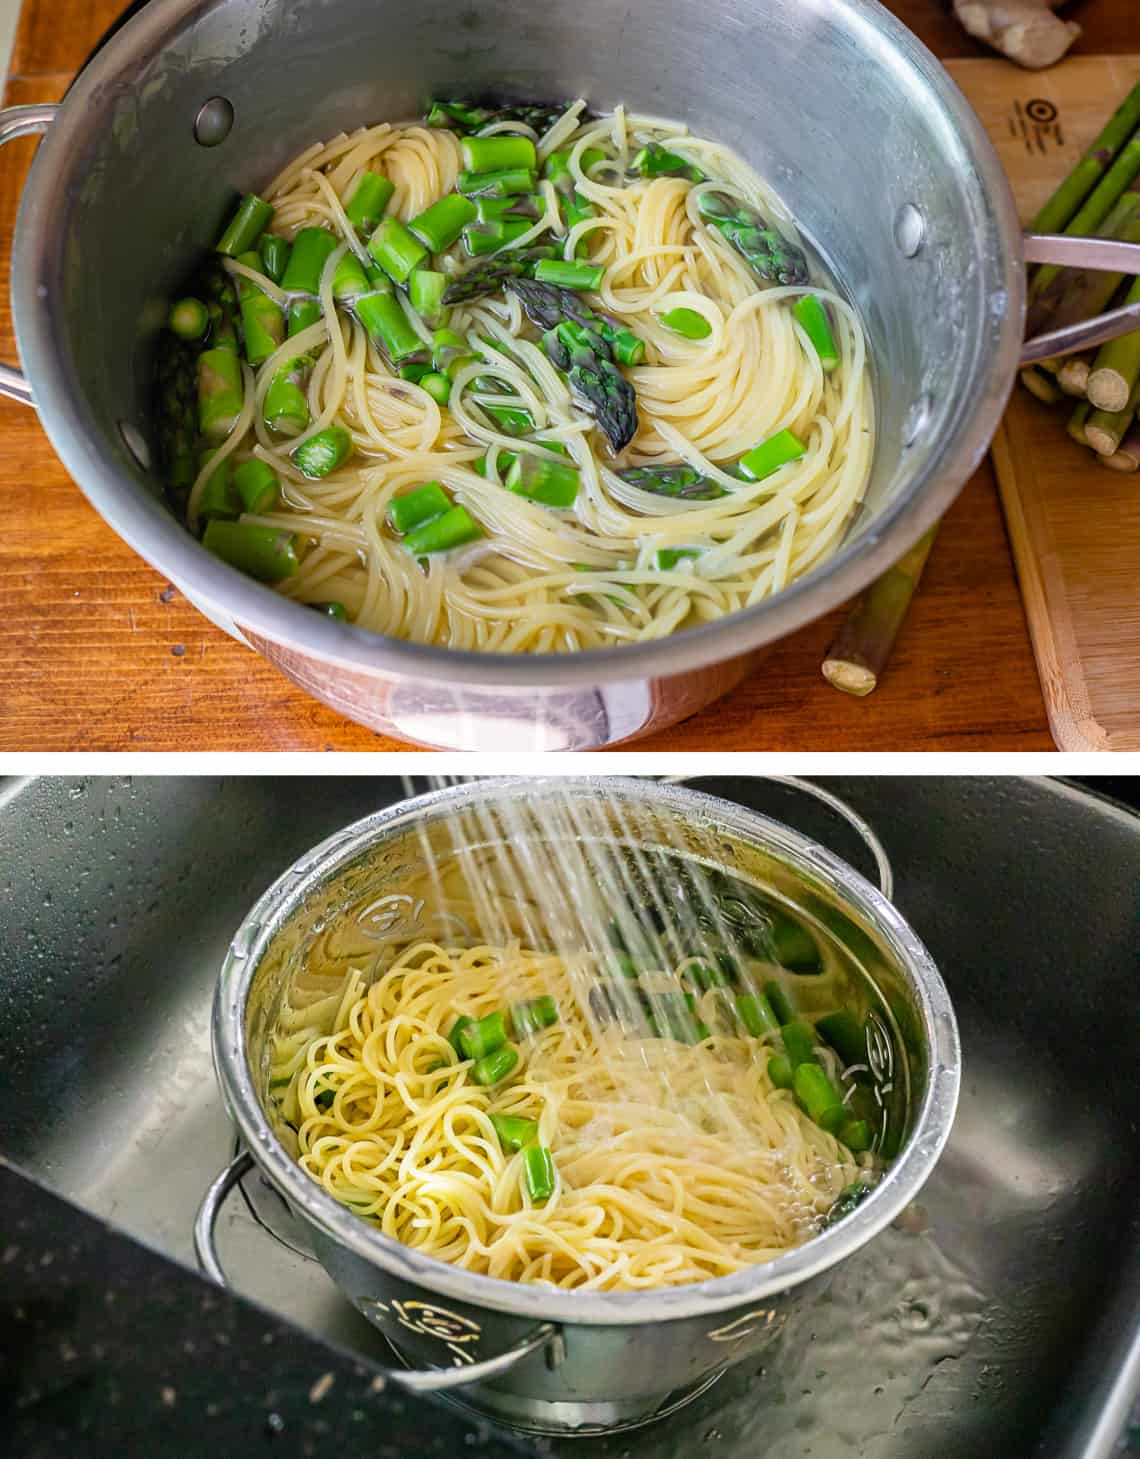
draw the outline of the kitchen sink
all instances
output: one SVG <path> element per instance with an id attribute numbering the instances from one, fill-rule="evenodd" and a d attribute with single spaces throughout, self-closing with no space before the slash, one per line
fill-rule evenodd
<path id="1" fill-rule="evenodd" d="M 895 900 L 937 959 L 957 1009 L 964 1048 L 963 1090 L 955 1132 L 932 1181 L 894 1227 L 841 1267 L 760 1361 L 730 1370 L 696 1401 L 660 1424 L 606 1438 L 535 1441 L 535 1454 L 604 1459 L 763 1459 L 1098 1459 L 1140 1453 L 1140 835 L 1140 817 L 1073 785 L 1047 781 L 935 777 L 822 779 L 876 828 L 895 867 Z M 234 1154 L 234 1139 L 212 1075 L 208 1027 L 214 980 L 231 935 L 260 891 L 297 856 L 335 829 L 407 794 L 398 778 L 67 778 L 3 781 L 0 794 L 0 1153 L 59 1193 L 174 1260 L 192 1266 L 192 1219 L 205 1187 Z M 338 1295 L 277 1196 L 252 1174 L 226 1205 L 218 1234 L 221 1257 L 235 1290 L 371 1361 L 393 1362 L 384 1340 Z M 873 864 L 851 830 L 793 788 L 745 777 L 719 777 L 700 786 L 779 816 L 873 875 Z"/>

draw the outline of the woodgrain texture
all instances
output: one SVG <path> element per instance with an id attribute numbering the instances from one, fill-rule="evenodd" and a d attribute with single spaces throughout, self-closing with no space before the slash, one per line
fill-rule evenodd
<path id="1" fill-rule="evenodd" d="M 1064 429 L 1069 407 L 1048 408 L 1018 388 L 994 440 L 993 455 L 1053 738 L 1065 750 L 1140 750 L 1140 602 L 1137 567 L 1140 538 L 1140 481 L 1099 468 L 1090 452 L 1070 441 Z M 961 61 L 952 70 L 996 143 L 1024 219 L 1029 220 L 1102 128 L 1104 119 L 1140 77 L 1140 54 L 1107 57 L 1079 56 L 1044 75 L 1025 77 L 987 61 Z M 1134 16 L 1133 41 L 1140 51 L 1140 19 Z"/>
<path id="2" fill-rule="evenodd" d="M 0 401 L 0 499 L 5 507 L 0 536 L 0 750 L 367 750 L 403 748 L 326 710 L 207 622 L 104 525 L 61 469 L 33 413 Z M 857 702 L 829 688 L 818 667 L 841 615 L 835 614 L 786 639 L 737 692 L 689 721 L 639 744 L 645 750 L 1044 750 L 1051 742 L 991 469 L 987 463 L 969 484 L 948 516 L 888 673 L 873 697 Z M 120 5 L 112 0 L 25 0 L 6 101 L 56 100 Z M 941 0 L 893 0 L 891 6 L 940 56 L 969 57 L 984 54 L 950 18 Z M 1134 27 L 1136 0 L 1088 0 L 1071 8 L 1087 30 L 1078 51 L 1122 52 Z M 0 156 L 0 275 L 6 268 L 19 192 L 35 143 L 9 145 Z M 15 358 L 6 288 L 0 291 L 0 358 Z"/>

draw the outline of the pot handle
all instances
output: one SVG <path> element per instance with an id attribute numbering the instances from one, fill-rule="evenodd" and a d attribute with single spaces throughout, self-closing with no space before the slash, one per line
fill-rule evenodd
<path id="1" fill-rule="evenodd" d="M 1025 262 L 1136 275 L 1140 275 L 1140 245 L 1111 239 L 1058 235 L 1026 234 L 1024 241 Z M 1089 319 L 1043 334 L 1024 342 L 1020 362 L 1024 365 L 1051 358 L 1060 358 L 1129 333 L 1140 327 L 1140 304 L 1139 300 Z"/>
<path id="2" fill-rule="evenodd" d="M 46 103 L 15 106 L 0 110 L 0 145 L 24 136 L 43 133 L 47 131 L 59 109 L 59 105 Z M 0 364 L 0 396 L 34 407 L 34 401 L 31 389 L 21 370 L 16 367 Z"/>
<path id="3" fill-rule="evenodd" d="M 502 1375 L 532 1353 L 548 1347 L 556 1358 L 560 1334 L 556 1325 L 543 1322 L 512 1348 L 494 1357 L 459 1368 L 421 1370 L 380 1368 L 383 1377 L 417 1393 L 443 1392 Z M 222 1206 L 234 1186 L 254 1168 L 253 1155 L 243 1150 L 220 1173 L 207 1189 L 195 1218 L 193 1236 L 195 1253 L 200 1270 L 219 1286 L 229 1287 L 217 1253 L 214 1237 L 216 1222 Z"/>
<path id="4" fill-rule="evenodd" d="M 821 802 L 848 823 L 868 848 L 875 862 L 881 891 L 888 901 L 893 899 L 893 868 L 882 842 L 869 823 L 842 799 L 814 783 L 795 776 L 783 775 L 769 775 L 762 778 L 797 790 Z M 660 778 L 667 783 L 683 784 L 704 777 L 700 775 L 667 775 Z"/>

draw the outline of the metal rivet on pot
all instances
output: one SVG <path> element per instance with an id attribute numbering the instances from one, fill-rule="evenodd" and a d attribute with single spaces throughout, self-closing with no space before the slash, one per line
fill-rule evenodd
<path id="1" fill-rule="evenodd" d="M 905 448 L 913 446 L 928 424 L 932 409 L 932 400 L 929 393 L 923 392 L 914 401 L 908 410 L 903 426 L 903 442 Z"/>
<path id="2" fill-rule="evenodd" d="M 899 251 L 906 257 L 913 257 L 920 251 L 924 240 L 926 223 L 923 213 L 912 203 L 906 203 L 899 210 L 894 221 L 894 238 Z"/>
<path id="3" fill-rule="evenodd" d="M 136 463 L 144 470 L 149 470 L 151 465 L 150 451 L 146 441 L 139 431 L 131 423 L 119 421 L 119 428 L 120 435 L 128 451 Z"/>
<path id="4" fill-rule="evenodd" d="M 225 97 L 213 97 L 205 102 L 199 110 L 194 123 L 194 132 L 195 140 L 204 147 L 214 147 L 225 141 L 233 126 L 235 113 L 232 105 Z"/>

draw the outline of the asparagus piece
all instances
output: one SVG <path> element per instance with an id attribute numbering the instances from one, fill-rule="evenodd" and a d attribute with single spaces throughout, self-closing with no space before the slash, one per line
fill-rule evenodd
<path id="1" fill-rule="evenodd" d="M 793 310 L 795 317 L 807 334 L 819 358 L 824 374 L 831 373 L 839 364 L 839 354 L 825 306 L 816 295 L 805 295 L 796 301 Z"/>
<path id="2" fill-rule="evenodd" d="M 504 433 L 516 437 L 530 434 L 535 428 L 535 421 L 527 410 L 520 408 L 481 404 L 480 408 L 495 421 Z"/>
<path id="3" fill-rule="evenodd" d="M 620 479 L 642 490 L 658 495 L 688 500 L 714 500 L 725 496 L 728 492 L 717 482 L 704 476 L 691 466 L 683 465 L 629 468 L 616 473 Z"/>
<path id="4" fill-rule="evenodd" d="M 1057 382 L 1063 394 L 1083 399 L 1087 394 L 1088 379 L 1091 372 L 1091 362 L 1083 356 L 1074 356 L 1064 361 L 1056 376 Z"/>
<path id="5" fill-rule="evenodd" d="M 739 468 L 743 477 L 753 482 L 765 479 L 781 467 L 801 458 L 805 454 L 806 448 L 790 429 L 784 429 L 755 447 L 740 459 Z"/>
<path id="6" fill-rule="evenodd" d="M 392 499 L 388 506 L 387 519 L 391 527 L 400 534 L 404 534 L 442 515 L 453 505 L 439 482 L 429 482 Z"/>
<path id="7" fill-rule="evenodd" d="M 332 283 L 332 291 L 335 302 L 351 307 L 363 295 L 369 291 L 370 287 L 364 268 L 354 253 L 346 252 L 336 266 Z"/>
<path id="8" fill-rule="evenodd" d="M 1024 387 L 1038 399 L 1047 404 L 1052 404 L 1062 399 L 1062 392 L 1050 377 L 1041 370 L 1030 366 L 1020 370 L 1020 378 Z"/>
<path id="9" fill-rule="evenodd" d="M 655 143 L 650 143 L 641 149 L 634 157 L 631 164 L 632 168 L 644 177 L 655 178 L 665 176 L 682 176 L 695 183 L 703 182 L 707 175 L 700 169 L 682 157 Z"/>
<path id="10" fill-rule="evenodd" d="M 462 506 L 454 506 L 441 515 L 430 520 L 408 532 L 403 539 L 403 545 L 415 558 L 461 546 L 482 536 L 482 529 Z"/>
<path id="11" fill-rule="evenodd" d="M 481 107 L 458 101 L 433 101 L 426 116 L 428 127 L 466 131 L 474 131 L 493 122 L 520 122 L 531 127 L 541 138 L 563 114 L 565 108 L 531 104 L 523 104 L 498 108 Z"/>
<path id="12" fill-rule="evenodd" d="M 937 531 L 937 525 L 927 531 L 902 559 L 871 585 L 847 618 L 822 665 L 823 676 L 836 688 L 858 697 L 866 696 L 874 690 L 885 667 L 919 581 Z"/>
<path id="13" fill-rule="evenodd" d="M 526 1038 L 558 1022 L 559 1016 L 557 1001 L 550 995 L 542 995 L 533 999 L 521 1001 L 512 1005 L 509 1011 L 510 1024 L 515 1038 L 520 1039 Z"/>
<path id="14" fill-rule="evenodd" d="M 808 284 L 809 278 L 806 256 L 800 248 L 786 239 L 766 222 L 760 214 L 746 204 L 718 191 L 708 190 L 699 195 L 697 206 L 699 216 L 735 249 L 759 278 L 783 285 Z"/>
<path id="15" fill-rule="evenodd" d="M 1126 189 L 1140 173 L 1140 128 L 1137 128 L 1102 178 L 1064 230 L 1066 235 L 1086 237 L 1095 235 L 1097 228 L 1104 222 Z M 1035 273 L 1030 288 L 1030 299 L 1034 299 L 1055 280 L 1060 271 L 1057 265 L 1042 265 Z"/>
<path id="16" fill-rule="evenodd" d="M 461 1059 L 465 1057 L 462 1050 L 461 1039 L 463 1031 L 474 1024 L 475 1020 L 470 1015 L 460 1015 L 452 1026 L 447 1036 L 448 1041 Z"/>
<path id="17" fill-rule="evenodd" d="M 473 201 L 469 199 L 460 199 L 465 203 L 470 203 L 474 209 L 477 222 L 484 223 L 505 219 L 527 218 L 532 222 L 537 220 L 544 210 L 544 201 L 537 193 L 528 195 L 515 195 L 499 198 L 487 196 L 480 196 Z"/>
<path id="18" fill-rule="evenodd" d="M 175 492 L 188 491 L 197 474 L 195 447 L 197 432 L 197 390 L 195 354 L 187 345 L 169 334 L 162 334 L 158 341 L 155 369 L 155 395 L 159 457 L 166 484 Z"/>
<path id="19" fill-rule="evenodd" d="M 276 503 L 280 493 L 280 487 L 277 475 L 267 463 L 258 458 L 253 458 L 242 463 L 235 468 L 232 475 L 233 486 L 241 502 L 243 510 L 250 513 L 258 513 L 270 510 Z"/>
<path id="20" fill-rule="evenodd" d="M 237 354 L 227 339 L 221 343 L 200 353 L 198 357 L 198 420 L 200 433 L 211 441 L 222 441 L 230 433 L 241 411 L 244 397 L 241 367 Z"/>
<path id="21" fill-rule="evenodd" d="M 394 217 L 389 217 L 382 220 L 368 242 L 368 251 L 376 262 L 395 284 L 404 284 L 415 269 L 427 262 L 428 252 L 404 224 Z"/>
<path id="22" fill-rule="evenodd" d="M 176 302 L 172 307 L 168 316 L 168 327 L 180 340 L 193 341 L 202 339 L 209 327 L 210 319 L 207 307 L 199 298 L 187 297 Z"/>
<path id="23" fill-rule="evenodd" d="M 409 229 L 432 253 L 441 253 L 456 242 L 466 225 L 472 222 L 478 214 L 477 204 L 457 193 L 442 197 L 410 222 Z"/>
<path id="24" fill-rule="evenodd" d="M 509 490 L 543 505 L 563 509 L 572 507 L 579 491 L 580 479 L 578 470 L 572 466 L 524 452 L 516 457 L 509 469 L 504 483 Z"/>
<path id="25" fill-rule="evenodd" d="M 463 303 L 496 291 L 505 286 L 508 280 L 529 275 L 537 261 L 554 257 L 554 249 L 548 245 L 540 245 L 514 253 L 508 253 L 484 264 L 472 267 L 451 281 L 445 291 L 444 303 L 448 305 Z"/>
<path id="26" fill-rule="evenodd" d="M 507 1032 L 504 1014 L 501 1010 L 497 1010 L 464 1027 L 459 1037 L 460 1046 L 463 1053 L 468 1059 L 479 1059 L 493 1052 L 507 1043 Z"/>
<path id="27" fill-rule="evenodd" d="M 354 313 L 374 344 L 383 351 L 395 366 L 423 352 L 423 344 L 394 295 L 389 292 L 378 291 L 365 295 L 356 301 Z"/>
<path id="28" fill-rule="evenodd" d="M 395 191 L 395 185 L 383 175 L 366 171 L 361 175 L 345 208 L 347 219 L 361 235 L 371 234 L 378 224 Z"/>
<path id="29" fill-rule="evenodd" d="M 815 1123 L 828 1132 L 834 1133 L 846 1119 L 846 1112 L 838 1091 L 825 1071 L 817 1064 L 804 1062 L 796 1066 L 793 1075 L 793 1088 L 797 1099 Z"/>
<path id="30" fill-rule="evenodd" d="M 292 533 L 279 529 L 262 527 L 240 522 L 214 519 L 207 524 L 203 538 L 206 549 L 248 575 L 267 582 L 279 580 L 294 575 L 299 565 L 296 549 L 297 538 Z"/>
<path id="31" fill-rule="evenodd" d="M 1102 456 L 1098 458 L 1102 465 L 1122 473 L 1134 473 L 1140 470 L 1140 419 L 1137 419 L 1122 440 L 1116 452 L 1111 456 Z"/>
<path id="32" fill-rule="evenodd" d="M 854 1212 L 857 1208 L 871 1193 L 871 1189 L 865 1182 L 857 1181 L 844 1188 L 831 1207 L 824 1226 L 829 1229 Z"/>
<path id="33" fill-rule="evenodd" d="M 546 160 L 542 174 L 552 182 L 560 195 L 563 215 L 568 231 L 586 218 L 594 215 L 593 205 L 575 188 L 575 179 L 569 165 L 570 152 L 554 152 Z M 605 159 L 605 154 L 596 149 L 585 149 L 581 159 L 582 169 L 588 172 L 591 165 Z M 587 247 L 586 238 L 580 238 L 576 246 L 575 255 L 580 258 L 585 254 Z"/>
<path id="34" fill-rule="evenodd" d="M 768 1078 L 776 1089 L 792 1089 L 794 1080 L 794 1072 L 790 1060 L 784 1055 L 775 1055 L 769 1059 L 767 1067 Z"/>
<path id="35" fill-rule="evenodd" d="M 815 1026 L 816 1030 L 836 1052 L 846 1067 L 866 1062 L 867 1048 L 864 1027 L 849 1009 L 839 1009 L 818 1019 Z"/>
<path id="36" fill-rule="evenodd" d="M 304 475 L 311 479 L 321 479 L 343 464 L 353 452 L 352 438 L 346 428 L 339 426 L 329 426 L 311 437 L 293 450 L 292 455 L 293 462 Z"/>
<path id="37" fill-rule="evenodd" d="M 555 366 L 567 373 L 572 392 L 594 415 L 615 454 L 624 448 L 638 430 L 635 391 L 614 364 L 612 348 L 601 327 L 606 321 L 584 305 L 571 290 L 516 277 L 507 283 L 508 290 L 518 295 L 529 318 L 545 330 L 542 345 Z"/>
<path id="38" fill-rule="evenodd" d="M 538 162 L 535 144 L 525 136 L 497 134 L 485 137 L 467 136 L 461 143 L 461 151 L 464 169 L 472 173 L 483 173 L 520 168 L 533 171 L 537 168 Z"/>
<path id="39" fill-rule="evenodd" d="M 273 217 L 274 208 L 252 193 L 244 196 L 230 222 L 216 245 L 216 252 L 234 257 L 255 247 L 260 236 Z"/>
<path id="40" fill-rule="evenodd" d="M 745 993 L 736 998 L 734 1007 L 737 1015 L 748 1033 L 754 1037 L 760 1037 L 766 1033 L 777 1031 L 780 1025 L 768 999 L 762 994 Z"/>
<path id="41" fill-rule="evenodd" d="M 1087 383 L 1087 397 L 1098 410 L 1113 411 L 1124 410 L 1140 375 L 1140 329 L 1112 340 L 1102 346 L 1095 358 Z M 1140 304 L 1140 276 L 1131 285 L 1125 299 L 1127 305 Z"/>
<path id="42" fill-rule="evenodd" d="M 1051 196 L 1033 220 L 1031 230 L 1040 233 L 1057 232 L 1068 224 L 1111 163 L 1119 150 L 1140 124 L 1140 83 L 1136 84 L 1077 165 Z"/>
<path id="43" fill-rule="evenodd" d="M 603 266 L 593 266 L 579 262 L 552 259 L 540 261 L 534 268 L 534 277 L 538 282 L 575 290 L 598 290 L 605 271 Z"/>
<path id="44" fill-rule="evenodd" d="M 445 374 L 434 372 L 429 372 L 422 377 L 418 383 L 439 405 L 447 405 L 450 398 L 451 388 L 451 382 Z"/>
<path id="45" fill-rule="evenodd" d="M 446 311 L 442 302 L 447 283 L 447 276 L 442 273 L 425 269 L 417 269 L 411 276 L 408 286 L 408 295 L 413 308 L 428 325 L 435 327 L 442 324 Z"/>
<path id="46" fill-rule="evenodd" d="M 712 328 L 707 319 L 697 311 L 686 307 L 679 307 L 659 314 L 658 318 L 664 327 L 688 339 L 699 340 L 707 338 L 712 333 Z"/>
<path id="47" fill-rule="evenodd" d="M 256 367 L 265 361 L 283 342 L 285 330 L 285 318 L 280 306 L 250 279 L 240 275 L 237 284 L 243 331 L 243 339 L 246 358 L 251 366 Z M 240 254 L 237 261 L 254 270 L 260 271 L 262 257 L 257 251 Z"/>
<path id="48" fill-rule="evenodd" d="M 1064 268 L 1042 286 L 1034 280 L 1035 294 L 1029 305 L 1026 329 L 1027 337 L 1071 325 L 1096 316 L 1105 310 L 1125 278 L 1121 273 L 1083 269 Z M 1140 176 L 1122 192 L 1118 201 L 1096 232 L 1096 236 L 1140 244 Z"/>
<path id="49" fill-rule="evenodd" d="M 518 240 L 533 225 L 526 219 L 500 218 L 489 222 L 472 224 L 463 230 L 463 239 L 466 250 L 473 258 L 495 253 Z"/>
<path id="50" fill-rule="evenodd" d="M 234 490 L 231 471 L 232 461 L 227 456 L 206 480 L 198 504 L 198 515 L 202 520 L 221 519 L 235 520 L 241 512 L 241 504 Z M 205 466 L 215 453 L 214 449 L 202 453 L 201 466 Z"/>
<path id="51" fill-rule="evenodd" d="M 285 292 L 315 295 L 319 293 L 321 278 L 327 260 L 338 244 L 337 238 L 326 228 L 313 226 L 301 229 L 295 237 L 286 268 L 281 280 L 281 287 Z"/>
<path id="52" fill-rule="evenodd" d="M 486 172 L 461 171 L 458 175 L 456 184 L 459 192 L 467 196 L 485 195 L 495 197 L 506 197 L 518 194 L 532 194 L 535 190 L 537 179 L 534 171 L 526 168 L 510 168 Z"/>
<path id="53" fill-rule="evenodd" d="M 259 249 L 265 274 L 275 283 L 279 283 L 283 277 L 287 266 L 291 250 L 289 242 L 281 236 L 273 234 L 264 234 L 260 240 Z"/>
<path id="54" fill-rule="evenodd" d="M 1075 409 L 1069 419 L 1066 429 L 1071 438 L 1079 444 L 1087 447 L 1089 443 L 1086 434 L 1086 426 L 1087 420 L 1093 408 L 1087 400 L 1082 400 Z"/>
<path id="55" fill-rule="evenodd" d="M 514 1154 L 537 1139 L 539 1127 L 537 1121 L 521 1117 L 491 1113 L 489 1117 L 504 1150 Z"/>
<path id="56" fill-rule="evenodd" d="M 546 1147 L 536 1144 L 531 1144 L 522 1152 L 523 1166 L 523 1183 L 531 1200 L 536 1203 L 548 1200 L 553 1196 L 555 1188 L 555 1169 L 551 1153 Z"/>
<path id="57" fill-rule="evenodd" d="M 664 548 L 658 550 L 656 556 L 656 564 L 659 570 L 674 570 L 683 562 L 696 558 L 700 556 L 700 549 L 694 548 Z"/>
<path id="58" fill-rule="evenodd" d="M 845 1120 L 837 1132 L 837 1139 L 847 1146 L 854 1154 L 867 1150 L 871 1147 L 873 1137 L 870 1125 L 866 1120 L 860 1119 Z"/>
<path id="59" fill-rule="evenodd" d="M 1112 412 L 1096 409 L 1088 415 L 1085 425 L 1086 442 L 1101 458 L 1110 458 L 1117 452 L 1128 428 L 1132 421 L 1134 413 L 1128 409 L 1117 412 Z"/>
<path id="60" fill-rule="evenodd" d="M 278 370 L 270 384 L 264 400 L 263 410 L 265 423 L 271 430 L 288 435 L 299 435 L 309 424 L 310 416 L 306 388 L 314 362 L 308 355 L 301 355 L 289 361 Z"/>

